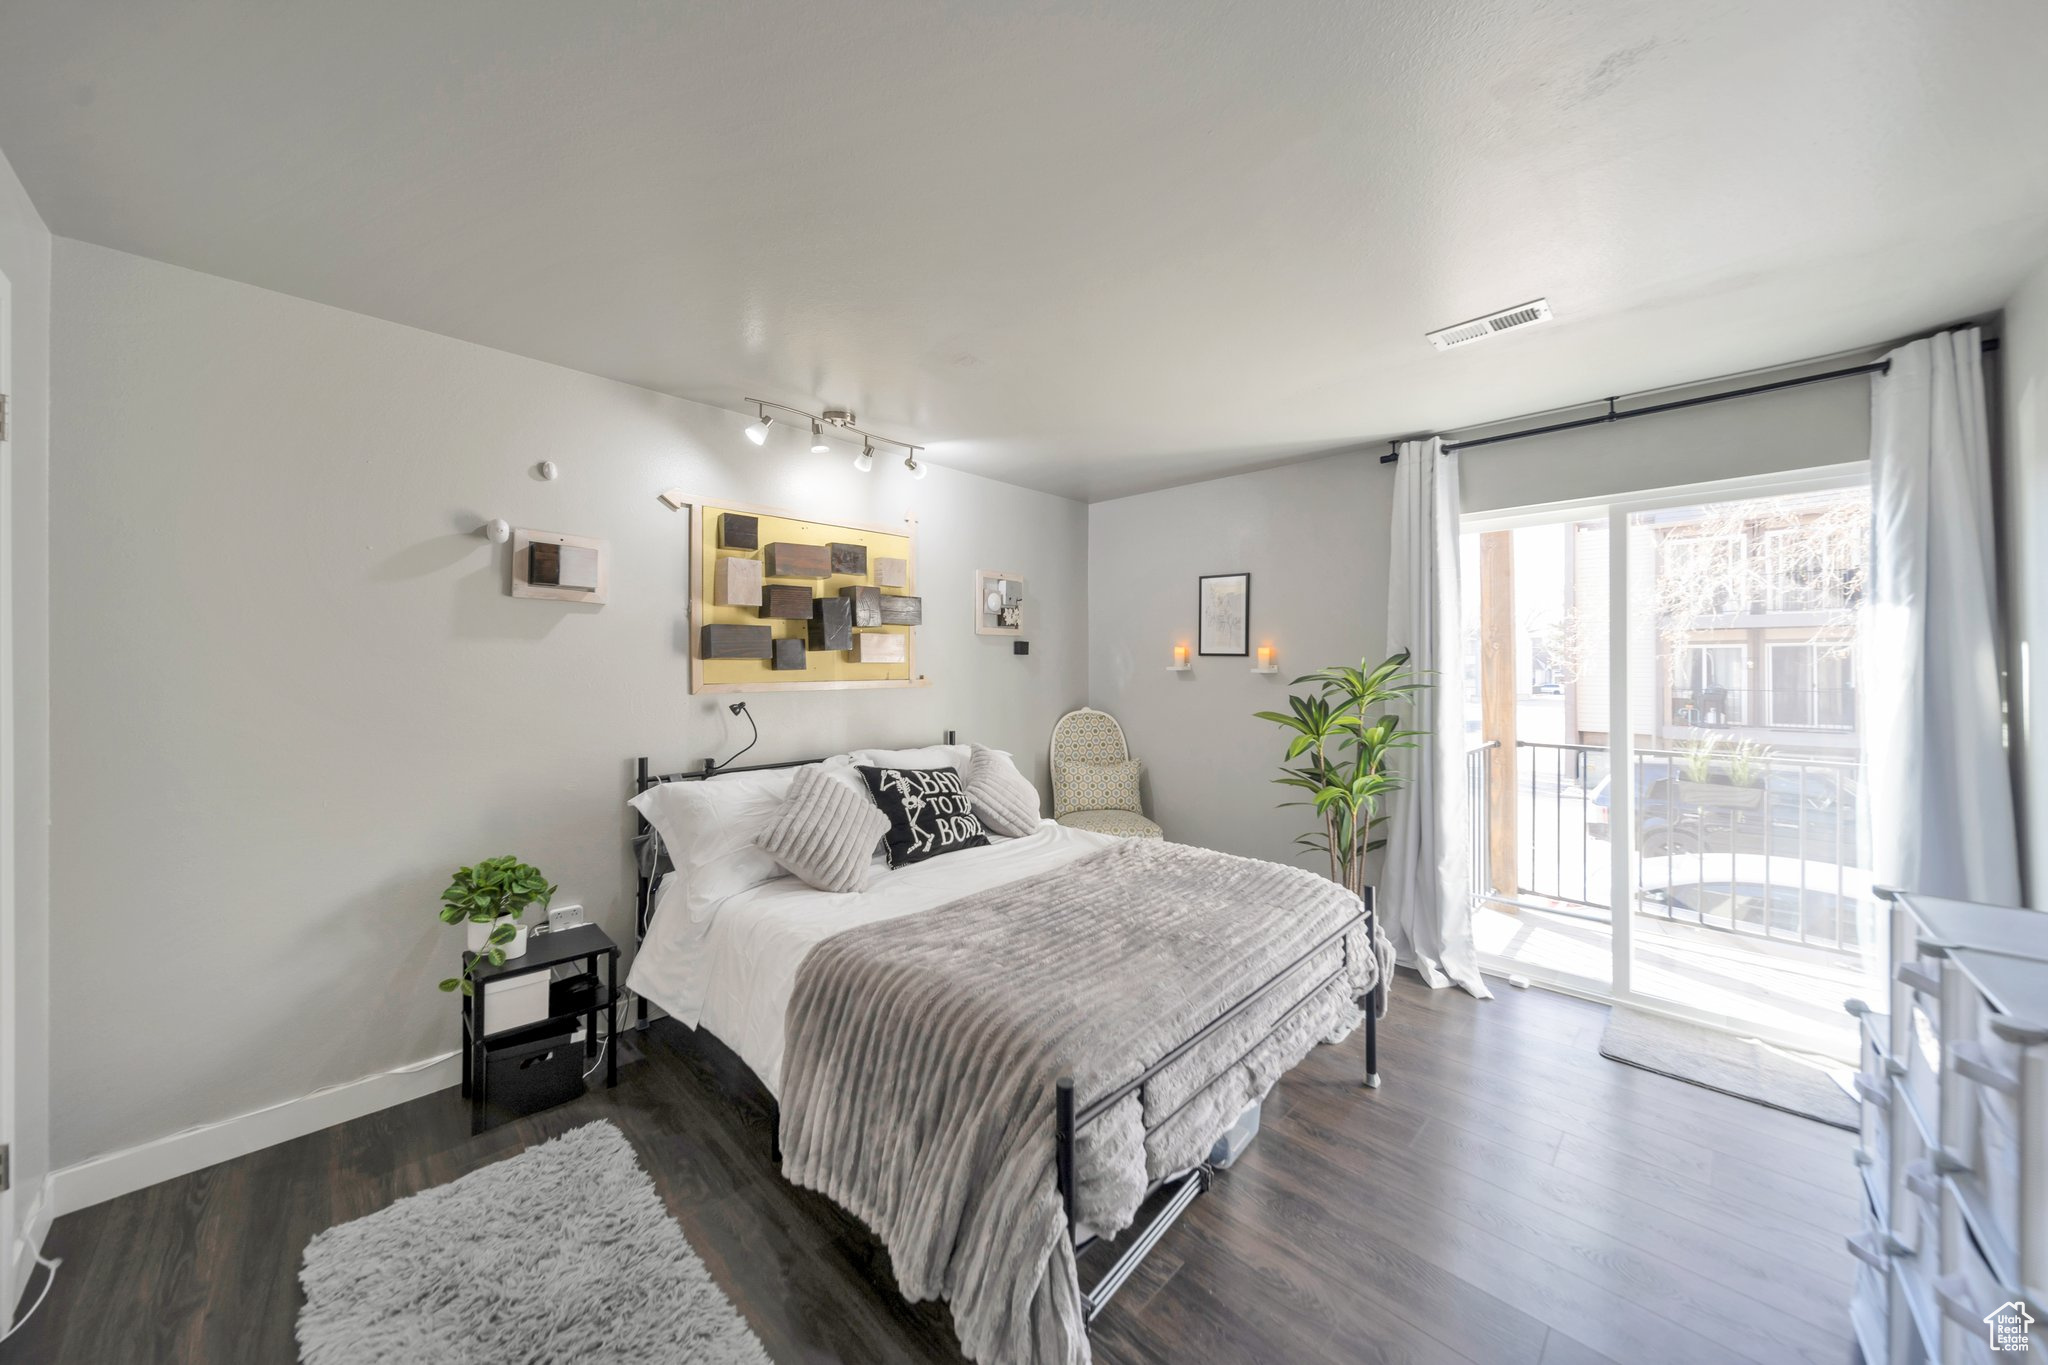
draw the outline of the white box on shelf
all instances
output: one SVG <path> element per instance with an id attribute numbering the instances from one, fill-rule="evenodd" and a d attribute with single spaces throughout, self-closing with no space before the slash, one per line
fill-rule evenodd
<path id="1" fill-rule="evenodd" d="M 552 974 L 548 971 L 539 970 L 484 982 L 484 1012 L 485 1036 L 490 1037 L 532 1025 L 548 1018 Z"/>

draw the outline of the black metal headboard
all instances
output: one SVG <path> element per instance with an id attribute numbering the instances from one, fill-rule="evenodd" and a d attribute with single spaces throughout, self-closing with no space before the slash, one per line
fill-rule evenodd
<path id="1" fill-rule="evenodd" d="M 665 868 L 673 868 L 658 834 L 646 819 L 636 811 L 633 847 L 639 874 L 638 898 L 636 912 L 636 940 L 644 940 L 653 907 L 654 891 Z M 635 796 L 661 783 L 677 781 L 699 781 L 731 773 L 768 771 L 808 766 L 825 761 L 819 757 L 758 764 L 720 767 L 707 758 L 700 769 L 667 774 L 651 773 L 651 760 L 644 756 L 636 759 Z M 957 742 L 954 731 L 947 730 L 941 743 L 950 745 Z"/>

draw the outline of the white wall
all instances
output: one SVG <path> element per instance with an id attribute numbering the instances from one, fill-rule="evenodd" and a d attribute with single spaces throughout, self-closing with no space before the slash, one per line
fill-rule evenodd
<path id="1" fill-rule="evenodd" d="M 919 484 L 886 460 L 868 477 L 850 469 L 851 448 L 813 457 L 792 431 L 759 450 L 741 438 L 744 417 L 63 238 L 55 246 L 58 477 L 54 492 L 55 893 L 62 908 L 52 941 L 54 1157 L 62 1165 L 452 1049 L 455 1008 L 433 985 L 453 964 L 459 937 L 432 917 L 438 892 L 457 863 L 513 851 L 538 864 L 622 942 L 632 941 L 627 784 L 636 754 L 679 769 L 738 743 L 720 699 L 689 696 L 685 647 L 687 519 L 656 502 L 665 487 L 869 522 L 918 515 L 924 690 L 752 696 L 764 759 L 826 754 L 860 744 L 934 742 L 944 728 L 1016 751 L 1043 783 L 1043 745 L 1054 718 L 1085 699 L 1086 508 L 937 467 Z M 473 533 L 493 515 L 520 525 L 609 538 L 612 599 L 603 607 L 508 598 L 506 553 Z M 969 631 L 971 574 L 979 566 L 1021 571 L 1031 584 L 1031 654 Z M 530 473 L 542 457 L 563 466 L 555 484 Z"/>
<path id="2" fill-rule="evenodd" d="M 1339 456 L 1094 504 L 1089 520 L 1089 702 L 1117 716 L 1145 770 L 1146 804 L 1170 840 L 1285 861 L 1296 861 L 1295 836 L 1311 827 L 1302 810 L 1277 808 L 1290 791 L 1270 783 L 1285 750 L 1282 730 L 1253 716 L 1260 709 L 1285 709 L 1288 680 L 1324 665 L 1381 656 L 1385 633 L 1386 537 L 1391 511 L 1392 473 L 1372 452 Z M 1176 642 L 1195 650 L 1196 579 L 1202 574 L 1250 572 L 1251 645 L 1272 644 L 1281 672 L 1255 675 L 1248 659 L 1195 657 L 1188 673 L 1167 670 Z"/>
<path id="3" fill-rule="evenodd" d="M 2048 910 L 2048 262 L 2044 262 L 2006 304 L 2000 363 L 2002 398 L 2006 610 L 2011 624 L 2008 662 L 2022 800 L 2022 837 L 2028 904 Z"/>
<path id="4" fill-rule="evenodd" d="M 4 157 L 0 155 L 0 270 L 11 288 L 11 418 L 8 482 L 0 493 L 0 519 L 5 519 L 7 611 L 11 612 L 13 785 L 7 817 L 12 848 L 0 851 L 0 872 L 14 901 L 14 942 L 0 947 L 0 955 L 11 956 L 11 974 L 0 986 L 1 1029 L 14 1052 L 13 1190 L 7 1198 L 10 1219 L 0 1219 L 0 1310 L 11 1311 L 27 1264 L 16 1248 L 16 1232 L 39 1236 L 37 1201 L 49 1160 L 49 996 L 47 991 L 49 878 L 49 471 L 51 236 Z"/>
<path id="5" fill-rule="evenodd" d="M 1269 783 L 1283 749 L 1278 728 L 1251 718 L 1258 709 L 1284 709 L 1288 680 L 1321 666 L 1383 656 L 1392 469 L 1375 449 L 1094 504 L 1089 525 L 1090 703 L 1117 715 L 1146 770 L 1148 806 L 1170 839 L 1280 860 L 1298 857 L 1291 840 L 1310 825 L 1300 809 L 1277 809 L 1287 790 Z M 1488 511 L 1676 486 L 1868 458 L 1868 382 L 1848 379 L 1633 421 L 1461 452 L 1461 495 L 1466 512 Z M 1252 675 L 1244 660 L 1198 659 L 1189 674 L 1166 671 L 1173 643 L 1191 640 L 1199 574 L 1251 571 L 1253 641 L 1273 643 L 1282 667 L 1278 675 Z"/>

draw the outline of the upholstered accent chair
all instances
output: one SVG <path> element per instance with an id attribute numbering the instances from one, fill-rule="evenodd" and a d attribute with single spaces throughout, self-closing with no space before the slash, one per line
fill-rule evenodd
<path id="1" fill-rule="evenodd" d="M 1143 815 L 1138 789 L 1139 764 L 1131 759 L 1123 731 L 1113 716 L 1089 707 L 1068 713 L 1057 722 L 1052 733 L 1050 762 L 1054 791 L 1054 818 L 1062 825 L 1128 838 L 1163 839 L 1161 827 Z"/>

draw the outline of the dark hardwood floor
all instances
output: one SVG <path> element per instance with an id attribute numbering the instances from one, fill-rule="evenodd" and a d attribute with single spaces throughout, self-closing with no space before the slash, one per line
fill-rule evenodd
<path id="1" fill-rule="evenodd" d="M 1852 1267 L 1842 1244 L 1857 1215 L 1851 1135 L 1603 1060 L 1596 1051 L 1605 1009 L 1560 995 L 1507 990 L 1488 1004 L 1401 978 L 1382 1035 L 1384 1089 L 1363 1091 L 1359 1042 L 1316 1051 L 1268 1100 L 1261 1136 L 1181 1222 L 1098 1322 L 1098 1362 L 1512 1362 L 1516 1364 L 1855 1361 L 1845 1308 Z M 784 1184 L 770 1161 L 764 1093 L 729 1051 L 665 1022 L 641 1039 L 644 1055 L 621 1069 L 619 1087 L 471 1139 L 465 1106 L 452 1089 L 59 1219 L 47 1245 L 65 1264 L 44 1308 L 0 1353 L 0 1362 L 293 1361 L 300 1252 L 311 1235 L 597 1118 L 611 1119 L 630 1137 L 692 1244 L 778 1363 L 958 1361 L 943 1307 L 902 1303 L 877 1244 L 824 1200 Z"/>

